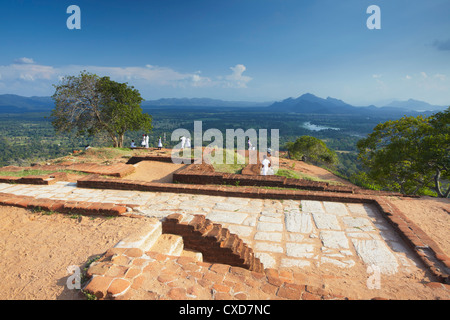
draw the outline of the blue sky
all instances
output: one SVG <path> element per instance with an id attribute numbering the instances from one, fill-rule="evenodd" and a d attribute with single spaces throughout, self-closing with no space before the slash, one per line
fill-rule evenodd
<path id="1" fill-rule="evenodd" d="M 308 92 L 324 98 L 330 96 L 355 105 L 381 104 L 392 99 L 406 100 L 411 98 L 441 105 L 450 105 L 450 0 L 372 0 L 318 1 L 300 0 L 182 0 L 81 1 L 77 0 L 23 1 L 2 1 L 0 8 L 0 94 L 10 93 L 28 96 L 45 96 L 54 94 L 54 86 L 63 75 L 75 75 L 84 70 L 135 86 L 146 100 L 177 97 L 204 97 L 229 100 L 266 101 L 281 100 Z M 81 30 L 69 30 L 66 25 L 68 5 L 77 4 L 81 10 Z M 381 12 L 381 30 L 369 30 L 365 24 L 370 15 L 366 11 L 370 5 L 379 5 Z"/>

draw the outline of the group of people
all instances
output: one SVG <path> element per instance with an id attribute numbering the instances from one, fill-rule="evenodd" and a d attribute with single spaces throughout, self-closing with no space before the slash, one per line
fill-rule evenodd
<path id="1" fill-rule="evenodd" d="M 181 143 L 181 149 L 187 148 L 191 148 L 191 141 L 189 137 L 187 138 L 184 136 L 183 135 L 180 139 Z M 147 134 L 143 134 L 141 145 L 144 148 L 149 148 L 149 137 Z M 159 137 L 158 142 L 158 148 L 160 151 L 163 146 L 161 137 Z M 132 140 L 131 143 L 130 147 L 132 148 L 136 148 L 136 144 L 134 140 Z"/>
<path id="2" fill-rule="evenodd" d="M 143 134 L 142 143 L 141 141 L 141 146 L 145 148 L 149 148 L 149 137 L 147 134 Z M 159 136 L 158 143 L 158 149 L 161 150 L 162 146 L 163 148 L 162 141 L 161 136 L 160 138 Z M 136 148 L 136 145 L 134 140 L 132 140 L 131 143 L 130 147 L 132 148 Z"/>
<path id="3" fill-rule="evenodd" d="M 269 157 L 265 154 L 262 161 L 261 162 L 261 175 L 269 175 L 273 174 L 273 170 L 270 168 L 271 164 L 269 158 L 271 155 L 271 151 L 269 148 L 267 151 Z M 181 143 L 181 149 L 190 148 L 191 148 L 191 141 L 189 137 L 182 136 L 180 139 Z M 149 148 L 149 137 L 147 134 L 143 134 L 142 143 L 141 141 L 141 146 L 145 148 Z M 159 149 L 160 151 L 163 146 L 161 137 L 159 137 L 158 142 L 158 151 Z M 251 142 L 249 138 L 248 140 L 248 149 L 251 150 L 255 150 L 255 147 L 253 147 Z M 136 145 L 134 140 L 132 140 L 130 148 L 136 148 Z"/>
<path id="4" fill-rule="evenodd" d="M 191 141 L 189 137 L 182 136 L 180 139 L 181 141 L 181 149 L 187 148 L 191 148 Z"/>
<path id="5" fill-rule="evenodd" d="M 272 149 L 268 148 L 267 153 L 267 155 L 264 155 L 263 159 L 261 162 L 260 174 L 263 175 L 273 175 L 273 170 L 271 167 L 271 163 L 269 158 L 271 155 L 271 150 Z M 257 149 L 252 145 L 250 138 L 248 138 L 247 141 L 248 146 L 248 150 L 253 150 Z"/>

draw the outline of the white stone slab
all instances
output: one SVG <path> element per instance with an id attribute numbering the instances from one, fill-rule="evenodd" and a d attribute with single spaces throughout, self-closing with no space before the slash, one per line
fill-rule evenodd
<path id="1" fill-rule="evenodd" d="M 245 219 L 247 218 L 247 214 L 238 212 L 228 212 L 213 210 L 213 211 L 207 214 L 206 218 L 209 219 L 214 222 L 220 222 L 236 224 L 242 224 Z"/>
<path id="2" fill-rule="evenodd" d="M 281 219 L 277 217 L 265 216 L 261 215 L 258 220 L 262 222 L 279 223 L 281 223 Z"/>
<path id="3" fill-rule="evenodd" d="M 264 268 L 275 268 L 276 266 L 276 261 L 272 255 L 268 253 L 256 252 L 255 251 L 255 255 L 260 261 L 264 266 Z"/>
<path id="4" fill-rule="evenodd" d="M 314 255 L 314 245 L 310 244 L 290 243 L 286 243 L 286 255 L 288 256 L 300 258 L 312 258 Z"/>
<path id="5" fill-rule="evenodd" d="M 238 204 L 228 203 L 217 203 L 213 208 L 214 210 L 225 211 L 235 212 L 241 210 L 243 206 Z"/>
<path id="6" fill-rule="evenodd" d="M 375 227 L 372 224 L 368 219 L 361 217 L 343 217 L 342 219 L 347 228 L 353 228 L 364 231 L 376 231 Z"/>
<path id="7" fill-rule="evenodd" d="M 283 224 L 281 223 L 260 222 L 259 222 L 257 224 L 257 229 L 258 231 L 277 232 L 277 231 L 279 232 L 283 231 Z"/>
<path id="8" fill-rule="evenodd" d="M 369 266 L 376 266 L 380 268 L 380 272 L 386 274 L 395 274 L 397 271 L 398 263 L 393 253 L 389 250 L 384 241 L 380 240 L 368 240 L 352 239 L 352 242 L 358 255 L 363 261 L 363 262 Z"/>
<path id="9" fill-rule="evenodd" d="M 302 200 L 301 203 L 302 208 L 302 212 L 311 213 L 325 213 L 324 209 L 321 202 L 320 201 L 306 200 Z"/>
<path id="10" fill-rule="evenodd" d="M 301 226 L 301 214 L 296 212 L 286 212 L 285 215 L 285 222 L 286 230 L 289 232 L 300 232 Z"/>
<path id="11" fill-rule="evenodd" d="M 324 231 L 320 231 L 320 238 L 322 242 L 324 247 L 330 248 L 341 249 L 349 249 L 349 243 L 347 238 L 344 232 L 343 231 L 339 231 L 323 230 Z"/>
<path id="12" fill-rule="evenodd" d="M 273 243 L 263 242 L 259 242 L 258 240 L 255 245 L 255 251 L 270 252 L 279 253 L 283 253 L 284 251 L 283 247 L 281 245 Z"/>
<path id="13" fill-rule="evenodd" d="M 282 233 L 274 232 L 257 232 L 254 237 L 255 240 L 259 240 L 275 242 L 281 242 L 282 238 Z"/>
<path id="14" fill-rule="evenodd" d="M 234 225 L 230 224 L 227 228 L 228 228 L 230 232 L 236 234 L 241 237 L 250 237 L 253 231 L 253 228 L 251 227 L 239 225 Z"/>
<path id="15" fill-rule="evenodd" d="M 313 226 L 312 222 L 311 215 L 307 213 L 298 213 L 290 211 L 285 213 L 285 223 L 286 229 L 288 232 L 305 233 L 311 233 L 313 230 Z"/>
<path id="16" fill-rule="evenodd" d="M 313 217 L 315 224 L 318 229 L 326 229 L 337 230 L 341 230 L 339 223 L 335 215 L 329 214 L 313 213 Z"/>
<path id="17" fill-rule="evenodd" d="M 295 233 L 289 233 L 285 235 L 287 236 L 287 241 L 294 242 L 302 242 L 304 239 L 304 235 Z"/>
<path id="18" fill-rule="evenodd" d="M 323 204 L 325 208 L 326 213 L 333 214 L 337 216 L 345 216 L 349 215 L 349 213 L 345 204 L 336 202 L 330 202 L 324 201 Z"/>

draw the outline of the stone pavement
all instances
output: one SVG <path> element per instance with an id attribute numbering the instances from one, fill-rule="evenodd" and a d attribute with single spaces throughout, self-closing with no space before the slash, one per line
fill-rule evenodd
<path id="1" fill-rule="evenodd" d="M 187 221 L 195 215 L 201 214 L 215 223 L 221 224 L 231 232 L 236 234 L 250 247 L 266 268 L 280 269 L 287 268 L 315 270 L 324 267 L 346 270 L 352 270 L 357 268 L 365 270 L 369 267 L 378 267 L 381 273 L 391 275 L 400 272 L 410 273 L 420 267 L 417 258 L 375 208 L 367 204 L 344 203 L 304 200 L 277 200 L 238 198 L 215 196 L 168 193 L 112 190 L 88 189 L 77 188 L 75 183 L 57 182 L 52 185 L 41 186 L 31 185 L 15 185 L 0 183 L 0 193 L 55 200 L 116 203 L 128 206 L 128 210 L 134 214 L 161 219 L 175 213 L 182 214 Z"/>

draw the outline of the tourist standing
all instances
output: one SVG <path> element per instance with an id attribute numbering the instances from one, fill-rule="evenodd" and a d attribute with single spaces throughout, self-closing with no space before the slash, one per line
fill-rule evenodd
<path id="1" fill-rule="evenodd" d="M 262 175 L 268 175 L 270 163 L 270 160 L 266 157 L 268 156 L 264 155 L 264 158 L 261 163 L 262 167 Z"/>

